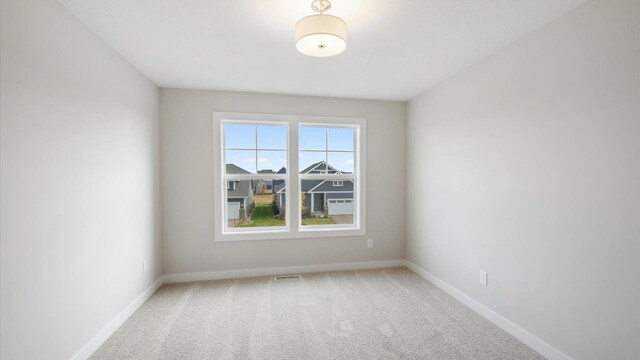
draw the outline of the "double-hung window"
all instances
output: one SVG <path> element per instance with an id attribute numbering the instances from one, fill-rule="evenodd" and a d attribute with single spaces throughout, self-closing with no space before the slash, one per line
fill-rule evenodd
<path id="1" fill-rule="evenodd" d="M 365 120 L 358 118 L 346 118 L 229 113 L 214 113 L 214 135 L 218 145 L 214 149 L 215 176 L 214 185 L 216 241 L 275 239 L 365 235 Z"/>

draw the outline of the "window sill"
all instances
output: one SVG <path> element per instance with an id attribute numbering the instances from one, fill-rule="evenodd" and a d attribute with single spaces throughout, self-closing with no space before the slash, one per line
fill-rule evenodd
<path id="1" fill-rule="evenodd" d="M 220 242 L 251 241 L 276 240 L 288 240 L 312 238 L 354 237 L 367 235 L 365 229 L 357 228 L 342 228 L 322 229 L 314 227 L 310 229 L 306 229 L 295 232 L 287 230 L 259 231 L 251 232 L 252 231 L 242 232 L 228 232 L 217 235 L 215 241 Z"/>

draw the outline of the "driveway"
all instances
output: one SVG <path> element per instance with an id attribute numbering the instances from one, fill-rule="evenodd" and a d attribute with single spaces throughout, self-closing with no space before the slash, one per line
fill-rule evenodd
<path id="1" fill-rule="evenodd" d="M 331 217 L 335 222 L 337 224 L 353 224 L 353 215 L 331 215 Z"/>

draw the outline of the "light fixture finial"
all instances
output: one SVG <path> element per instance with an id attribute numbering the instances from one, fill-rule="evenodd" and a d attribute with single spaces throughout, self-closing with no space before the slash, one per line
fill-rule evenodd
<path id="1" fill-rule="evenodd" d="M 314 0 L 311 4 L 311 6 L 312 10 L 321 14 L 331 9 L 331 4 L 329 0 Z"/>

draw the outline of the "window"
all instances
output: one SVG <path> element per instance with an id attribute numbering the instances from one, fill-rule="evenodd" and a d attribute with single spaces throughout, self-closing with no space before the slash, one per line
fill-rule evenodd
<path id="1" fill-rule="evenodd" d="M 355 209 L 352 203 L 346 204 L 338 200 L 353 199 L 357 191 L 357 174 L 355 170 L 357 135 L 357 127 L 346 125 L 328 125 L 311 123 L 299 125 L 299 170 L 301 207 L 300 208 L 300 230 L 328 228 L 349 228 L 355 225 Z"/>
<path id="2" fill-rule="evenodd" d="M 223 226 L 226 232 L 244 232 L 278 229 L 287 229 L 287 218 L 284 206 L 277 206 L 283 201 L 277 202 L 278 193 L 274 191 L 274 182 L 277 190 L 285 186 L 287 179 L 287 137 L 288 125 L 284 123 L 258 123 L 223 121 L 222 126 L 224 177 L 228 185 L 224 195 L 225 213 Z"/>
<path id="3" fill-rule="evenodd" d="M 215 148 L 214 154 L 215 164 L 218 171 L 214 182 L 216 234 L 216 241 L 249 240 L 365 235 L 365 214 L 364 119 L 251 114 L 214 113 L 214 135 L 218 138 L 220 146 Z"/>

